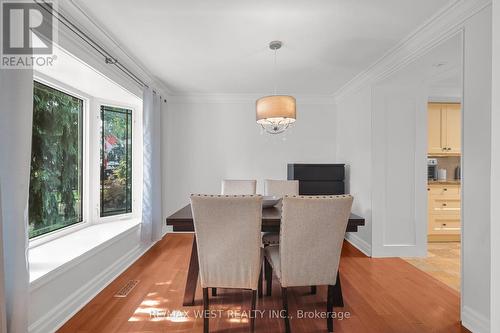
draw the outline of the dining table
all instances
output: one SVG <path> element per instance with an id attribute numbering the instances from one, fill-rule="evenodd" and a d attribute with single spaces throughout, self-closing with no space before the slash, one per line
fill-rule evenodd
<path id="1" fill-rule="evenodd" d="M 199 270 L 198 256 L 196 240 L 195 234 L 193 239 L 189 265 L 183 301 L 183 306 L 190 306 L 194 305 L 195 293 L 198 280 Z M 188 204 L 171 215 L 166 218 L 166 225 L 172 227 L 174 232 L 195 232 L 191 206 L 192 205 Z M 280 232 L 281 214 L 280 206 L 263 208 L 262 213 L 262 232 Z M 363 217 L 351 213 L 347 225 L 346 232 L 357 232 L 358 228 L 366 223 Z M 339 298 L 335 303 L 340 306 L 343 304 L 340 291 Z M 340 288 L 340 281 L 337 287 Z"/>

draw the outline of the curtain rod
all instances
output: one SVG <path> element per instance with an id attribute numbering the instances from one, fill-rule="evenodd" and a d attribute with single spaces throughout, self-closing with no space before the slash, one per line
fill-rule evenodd
<path id="1" fill-rule="evenodd" d="M 49 9 L 46 1 L 34 0 L 38 5 L 50 14 L 85 42 L 92 48 L 104 57 L 106 64 L 110 64 L 114 65 L 125 74 L 137 83 L 143 87 L 149 87 L 148 85 L 115 58 L 105 49 L 96 42 L 78 27 L 59 12 L 53 8 Z M 58 15 L 54 15 L 55 12 Z M 157 91 L 152 91 L 155 93 Z"/>

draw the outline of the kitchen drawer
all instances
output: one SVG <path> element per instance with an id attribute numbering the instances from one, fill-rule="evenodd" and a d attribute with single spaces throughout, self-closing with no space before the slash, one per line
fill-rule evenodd
<path id="1" fill-rule="evenodd" d="M 459 234 L 461 229 L 460 216 L 445 216 L 441 215 L 437 216 L 435 215 L 433 216 L 429 216 L 428 234 Z"/>
<path id="2" fill-rule="evenodd" d="M 456 195 L 460 196 L 460 186 L 458 185 L 428 185 L 428 193 L 431 195 Z"/>
<path id="3" fill-rule="evenodd" d="M 429 214 L 451 214 L 460 215 L 461 205 L 461 199 L 452 199 L 454 198 L 435 196 L 437 197 L 431 197 L 429 201 Z"/>

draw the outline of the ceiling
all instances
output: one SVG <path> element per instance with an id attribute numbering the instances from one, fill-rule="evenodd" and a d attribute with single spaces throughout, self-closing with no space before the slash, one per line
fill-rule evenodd
<path id="1" fill-rule="evenodd" d="M 393 84 L 401 85 L 412 84 L 414 83 L 422 85 L 443 86 L 453 86 L 458 88 L 461 86 L 462 58 L 462 34 L 458 33 L 443 41 L 418 58 L 390 76 L 380 83 L 384 84 L 387 82 L 393 82 Z"/>
<path id="2" fill-rule="evenodd" d="M 268 49 L 268 43 L 272 40 L 283 40 L 284 46 L 278 52 L 277 65 L 277 93 L 314 94 L 332 94 L 356 75 L 372 64 L 451 0 L 273 0 L 238 1 L 234 0 L 186 0 L 182 1 L 154 0 L 143 2 L 132 0 L 73 0 L 124 49 L 136 58 L 174 93 L 265 93 L 273 91 L 273 52 Z"/>
<path id="3" fill-rule="evenodd" d="M 412 90 L 419 89 L 426 89 L 429 99 L 435 101 L 459 101 L 462 94 L 462 33 L 457 33 L 435 46 L 426 53 L 396 72 L 381 81 L 377 82 L 378 85 Z"/>

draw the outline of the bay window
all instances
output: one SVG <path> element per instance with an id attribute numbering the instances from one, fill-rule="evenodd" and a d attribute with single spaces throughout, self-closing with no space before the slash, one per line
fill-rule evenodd
<path id="1" fill-rule="evenodd" d="M 73 230 L 95 223 L 107 221 L 136 218 L 140 213 L 138 195 L 141 168 L 138 161 L 133 160 L 134 155 L 140 156 L 140 138 L 136 139 L 135 122 L 137 105 L 109 103 L 100 96 L 92 96 L 66 85 L 44 77 L 36 79 L 33 84 L 33 119 L 29 206 L 29 239 L 37 239 L 35 243 L 43 242 Z"/>
<path id="2" fill-rule="evenodd" d="M 29 238 L 34 237 L 72 225 L 83 221 L 82 197 L 83 127 L 83 100 L 43 84 L 35 81 L 33 92 L 33 115 L 29 210 Z"/>
<path id="3" fill-rule="evenodd" d="M 100 203 L 100 217 L 129 213 L 132 212 L 132 110 L 114 107 L 101 105 L 101 157 L 100 164 L 101 168 Z"/>

